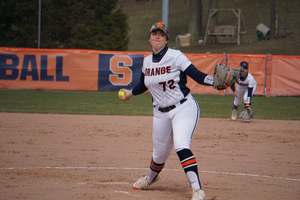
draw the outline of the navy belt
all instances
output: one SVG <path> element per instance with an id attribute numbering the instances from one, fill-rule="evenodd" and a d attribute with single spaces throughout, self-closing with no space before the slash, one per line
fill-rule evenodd
<path id="1" fill-rule="evenodd" d="M 176 108 L 176 105 L 171 105 L 171 106 L 157 109 L 162 112 L 168 112 L 173 109 Z M 180 103 L 181 104 L 182 104 L 188 99 L 185 98 L 181 100 Z"/>

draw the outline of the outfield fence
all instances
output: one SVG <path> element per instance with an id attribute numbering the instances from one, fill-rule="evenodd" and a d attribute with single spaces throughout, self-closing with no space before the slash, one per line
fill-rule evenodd
<path id="1" fill-rule="evenodd" d="M 0 88 L 5 89 L 31 89 L 54 90 L 77 91 L 117 91 L 121 88 L 131 88 L 139 82 L 141 70 L 143 62 L 143 58 L 152 52 L 103 51 L 72 49 L 73 50 L 59 49 L 37 49 L 0 47 Z M 208 74 L 212 74 L 216 64 L 222 62 L 232 68 L 237 68 L 240 62 L 245 61 L 249 63 L 249 71 L 254 77 L 258 85 L 255 95 L 262 95 L 267 97 L 274 96 L 300 96 L 300 56 L 284 56 L 264 54 L 192 54 L 185 54 L 198 69 Z M 187 85 L 191 89 L 191 93 L 204 94 L 220 94 L 218 95 L 233 94 L 230 89 L 220 91 L 198 84 L 189 77 Z"/>

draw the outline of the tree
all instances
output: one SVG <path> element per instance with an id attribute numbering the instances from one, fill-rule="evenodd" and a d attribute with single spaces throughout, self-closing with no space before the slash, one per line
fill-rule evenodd
<path id="1" fill-rule="evenodd" d="M 275 38 L 275 31 L 276 33 L 275 26 L 275 6 L 276 2 L 275 0 L 271 0 L 271 13 L 270 28 L 270 38 L 273 39 Z"/>
<path id="2" fill-rule="evenodd" d="M 189 32 L 191 35 L 190 39 L 192 43 L 193 42 L 198 42 L 199 36 L 202 35 L 202 0 L 190 0 L 190 13 L 189 28 Z"/>
<path id="3" fill-rule="evenodd" d="M 21 3 L 16 0 L 12 0 L 8 1 L 2 0 L 0 3 L 0 46 L 17 47 L 33 47 L 31 44 L 38 41 L 34 41 L 37 37 L 37 20 L 36 13 L 34 13 L 38 5 L 38 1 L 33 1 L 29 4 L 24 6 L 25 3 Z M 34 33 L 33 30 L 36 30 Z"/>
<path id="4" fill-rule="evenodd" d="M 218 0 L 210 0 L 209 7 L 211 9 L 218 8 Z M 214 27 L 218 24 L 218 15 L 215 15 L 212 19 L 211 26 Z"/>
<path id="5" fill-rule="evenodd" d="M 129 41 L 128 33 L 129 27 L 127 23 L 128 16 L 121 8 L 116 9 L 117 0 L 63 0 L 42 0 L 42 8 L 41 43 L 41 48 L 59 48 L 82 49 L 120 50 L 127 50 Z M 36 48 L 38 36 L 38 1 L 34 0 L 29 0 L 19 3 L 15 0 L 6 1 L 2 0 L 0 3 L 0 35 L 1 37 L 0 46 L 19 47 L 27 47 Z"/>

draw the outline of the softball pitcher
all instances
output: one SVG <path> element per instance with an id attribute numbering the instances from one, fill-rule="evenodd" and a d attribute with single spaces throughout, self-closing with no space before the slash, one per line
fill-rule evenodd
<path id="1" fill-rule="evenodd" d="M 164 167 L 165 163 L 174 147 L 187 178 L 192 188 L 192 200 L 205 200 L 205 194 L 201 186 L 199 178 L 196 158 L 190 149 L 191 139 L 198 122 L 200 114 L 199 106 L 197 102 L 190 93 L 190 89 L 186 86 L 187 80 L 187 75 L 200 84 L 209 86 L 213 86 L 213 77 L 199 71 L 181 51 L 172 49 L 167 46 L 169 38 L 169 31 L 166 25 L 161 22 L 152 25 L 148 39 L 152 49 L 153 53 L 144 59 L 140 81 L 133 89 L 129 90 L 125 89 L 120 89 L 126 93 L 125 97 L 121 97 L 122 102 L 130 99 L 133 95 L 137 95 L 146 92 L 148 89 L 152 95 L 153 105 L 153 154 L 150 163 L 150 167 L 148 175 L 137 180 L 133 185 L 133 189 L 142 190 L 147 189 L 150 185 L 159 180 L 159 174 Z"/>
<path id="2" fill-rule="evenodd" d="M 257 87 L 257 83 L 254 78 L 253 75 L 248 72 L 248 70 L 249 64 L 244 61 L 240 63 L 240 67 L 244 68 L 243 69 L 243 73 L 242 71 L 240 78 L 237 81 L 237 87 L 235 90 L 235 84 L 232 84 L 230 87 L 232 90 L 234 94 L 235 98 L 233 104 L 233 106 L 231 118 L 232 120 L 236 120 L 237 116 L 238 108 L 242 101 L 244 100 L 244 108 L 249 107 L 251 110 L 251 101 L 252 97 L 255 92 Z M 243 120 L 249 122 L 250 118 L 246 120 Z"/>

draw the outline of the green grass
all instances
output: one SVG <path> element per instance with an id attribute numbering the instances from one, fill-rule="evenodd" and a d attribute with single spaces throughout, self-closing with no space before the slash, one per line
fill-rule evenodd
<path id="1" fill-rule="evenodd" d="M 71 92 L 53 91 L 31 90 L 0 90 L 0 112 L 34 113 L 47 113 L 70 114 L 106 115 L 123 115 L 152 116 L 152 110 L 151 95 L 147 93 L 132 97 L 129 101 L 125 102 L 120 101 L 116 92 Z M 254 118 L 267 119 L 300 120 L 300 97 L 272 97 L 254 96 L 252 101 L 254 114 Z M 201 113 L 201 117 L 208 118 L 229 118 L 231 114 L 231 110 L 234 96 L 230 95 L 221 96 L 217 95 L 202 95 L 194 94 L 195 99 L 199 102 Z M 238 110 L 241 111 L 242 107 Z"/>
<path id="2" fill-rule="evenodd" d="M 188 33 L 189 11 L 190 0 L 173 0 L 169 2 L 169 13 L 168 22 L 170 33 L 169 47 L 178 49 L 185 53 L 204 53 L 208 52 L 216 54 L 225 52 L 231 54 L 264 54 L 269 53 L 273 55 L 300 55 L 300 30 L 299 25 L 300 15 L 299 10 L 300 4 L 300 0 L 276 0 L 275 15 L 279 15 L 279 38 L 261 41 L 258 41 L 256 29 L 261 22 L 270 28 L 271 4 L 271 0 L 240 0 L 236 1 L 230 0 L 219 1 L 219 8 L 240 8 L 243 14 L 245 23 L 251 40 L 251 44 L 248 43 L 246 35 L 243 36 L 241 45 L 237 45 L 235 36 L 231 39 L 230 37 L 217 37 L 219 43 L 214 44 L 210 37 L 208 44 L 204 45 L 200 43 L 193 43 L 187 47 L 176 46 L 176 36 L 180 34 Z M 161 21 L 161 15 L 162 0 L 133 0 L 119 0 L 119 6 L 122 6 L 124 10 L 128 15 L 128 21 L 130 28 L 129 35 L 130 41 L 128 51 L 151 51 L 148 41 L 149 29 L 154 22 Z M 219 12 L 218 25 L 237 25 L 237 19 L 232 12 Z M 209 11 L 209 0 L 202 0 L 203 9 L 202 18 L 202 25 L 203 37 L 205 34 Z M 292 32 L 292 35 L 285 36 L 282 26 L 286 26 L 288 30 Z"/>

